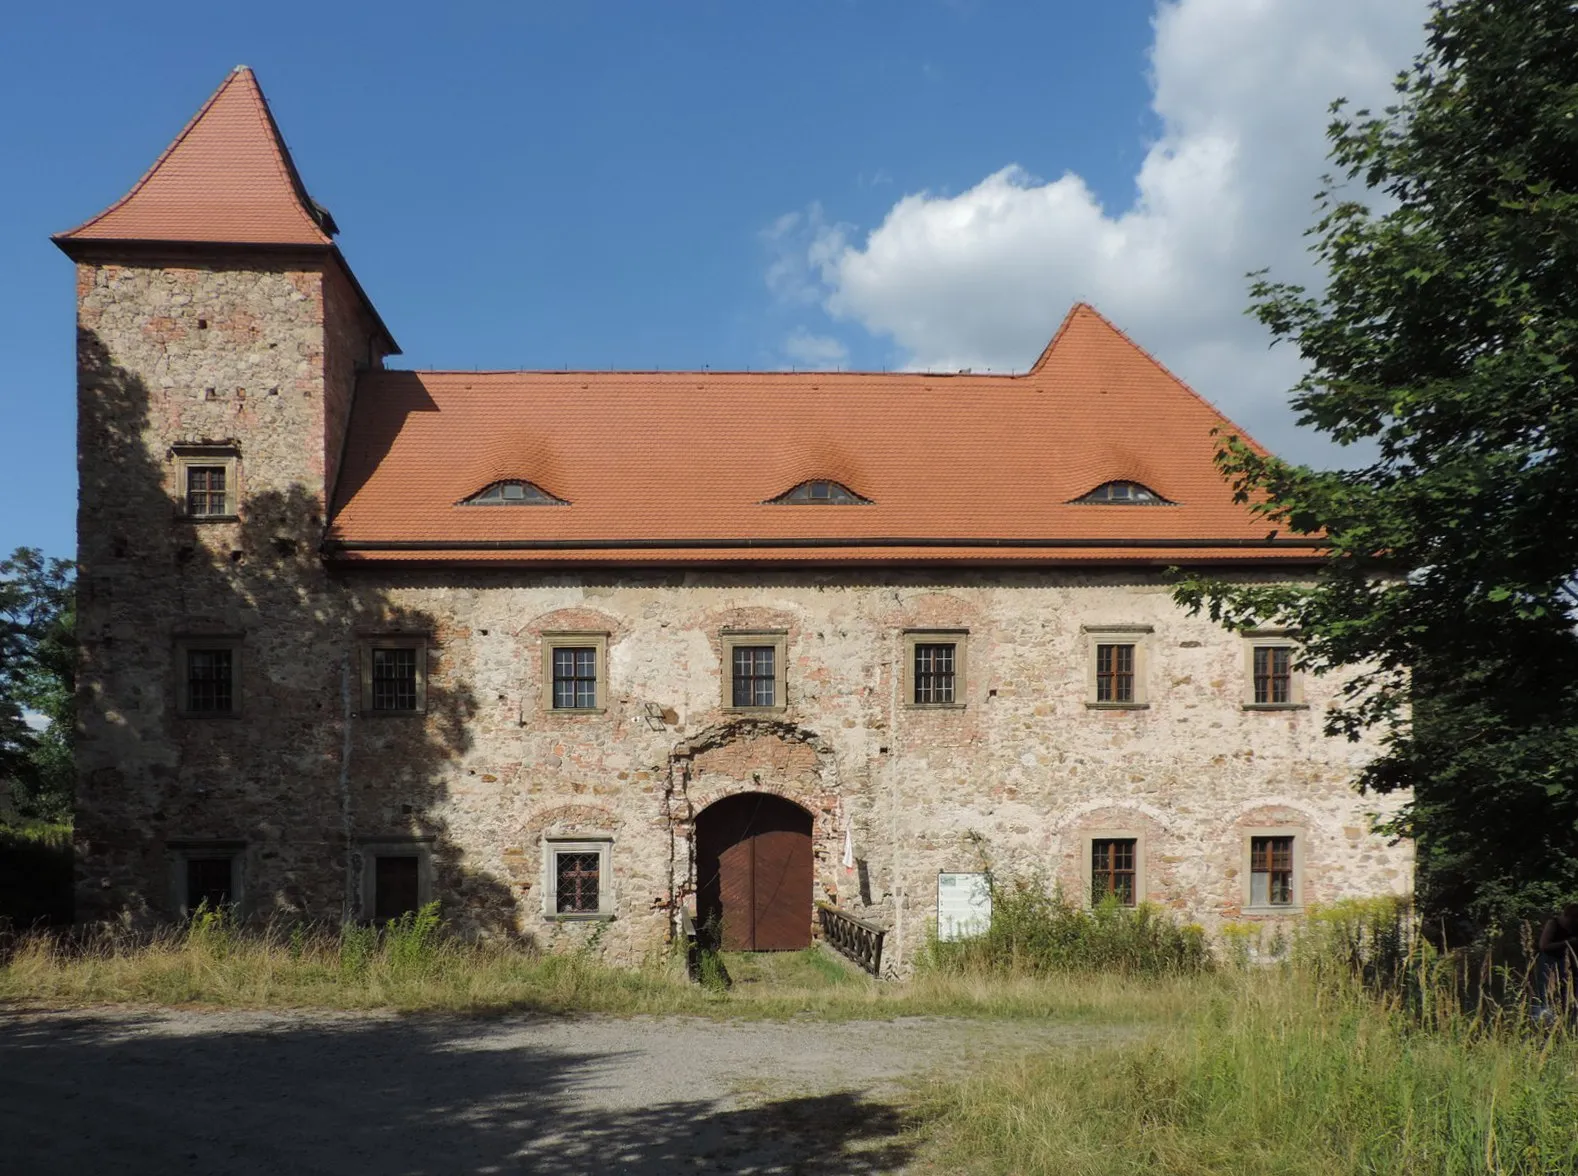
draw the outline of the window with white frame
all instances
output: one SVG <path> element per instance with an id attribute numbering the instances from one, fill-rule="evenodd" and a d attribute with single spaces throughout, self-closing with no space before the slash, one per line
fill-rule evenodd
<path id="1" fill-rule="evenodd" d="M 544 707 L 552 712 L 599 711 L 606 707 L 607 694 L 606 675 L 607 634 L 591 632 L 557 632 L 543 634 L 544 662 Z"/>
<path id="2" fill-rule="evenodd" d="M 610 864 L 612 842 L 608 839 L 572 839 L 550 838 L 544 841 L 544 916 L 551 919 L 588 919 L 612 917 Z"/>
<path id="3" fill-rule="evenodd" d="M 966 703 L 966 657 L 968 633 L 964 630 L 912 630 L 904 633 L 905 704 L 917 708 L 962 708 Z"/>
<path id="4" fill-rule="evenodd" d="M 362 714 L 375 715 L 421 714 L 426 710 L 428 637 L 418 634 L 391 634 L 365 637 L 359 641 Z"/>
<path id="5" fill-rule="evenodd" d="M 787 635 L 784 631 L 731 631 L 721 634 L 724 667 L 723 680 L 723 705 L 726 709 L 744 711 L 778 711 L 786 707 L 786 689 L 785 670 Z"/>

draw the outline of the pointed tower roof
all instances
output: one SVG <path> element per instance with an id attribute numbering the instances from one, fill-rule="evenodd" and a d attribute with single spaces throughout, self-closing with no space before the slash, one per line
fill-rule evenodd
<path id="1" fill-rule="evenodd" d="M 80 226 L 55 238 L 60 243 L 79 241 L 142 241 L 291 246 L 329 246 L 337 229 L 327 212 L 311 202 L 251 69 L 238 65 L 130 192 L 106 210 Z"/>

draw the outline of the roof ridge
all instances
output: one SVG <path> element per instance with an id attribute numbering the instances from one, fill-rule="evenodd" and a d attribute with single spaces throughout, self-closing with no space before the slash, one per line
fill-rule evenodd
<path id="1" fill-rule="evenodd" d="M 333 224 L 332 217 L 320 216 L 317 205 L 308 192 L 296 166 L 292 155 L 254 72 L 245 65 L 236 67 L 231 76 L 235 77 L 243 75 L 250 80 L 257 102 L 257 112 L 276 148 L 275 163 L 287 183 L 296 196 L 302 211 L 317 230 L 331 238 L 338 229 Z"/>
<path id="2" fill-rule="evenodd" d="M 732 377 L 736 376 L 797 378 L 802 379 L 816 377 L 909 378 L 1024 380 L 1031 372 L 1012 372 L 932 370 L 895 370 L 885 371 L 816 369 L 784 372 L 776 369 L 711 369 L 561 368 L 465 369 L 443 368 L 403 368 L 385 367 L 366 373 L 371 375 L 405 374 L 424 376 L 468 376 L 489 377 L 534 375 L 551 376 Z"/>
<path id="3" fill-rule="evenodd" d="M 1028 370 L 1027 374 L 1038 373 L 1046 363 L 1069 327 L 1078 311 L 1082 308 L 1096 313 L 1093 307 L 1083 301 L 1077 301 L 1069 308 L 1057 329 L 1036 360 Z M 1098 312 L 1097 317 L 1101 317 Z"/>

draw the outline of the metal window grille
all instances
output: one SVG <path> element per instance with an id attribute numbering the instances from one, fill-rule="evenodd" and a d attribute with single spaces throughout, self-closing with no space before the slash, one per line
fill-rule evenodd
<path id="1" fill-rule="evenodd" d="M 953 703 L 955 699 L 956 671 L 956 645 L 952 643 L 917 643 L 914 647 L 914 703 Z"/>
<path id="2" fill-rule="evenodd" d="M 553 677 L 553 705 L 555 709 L 582 709 L 595 708 L 597 704 L 596 649 L 592 647 L 555 648 L 552 655 Z"/>
<path id="3" fill-rule="evenodd" d="M 186 862 L 186 904 L 188 912 L 196 912 L 201 905 L 210 912 L 227 908 L 232 902 L 233 859 L 229 856 L 189 857 Z"/>
<path id="4" fill-rule="evenodd" d="M 371 681 L 372 691 L 372 708 L 376 711 L 414 711 L 417 707 L 417 650 L 413 648 L 396 648 L 392 649 L 373 649 Z"/>
<path id="5" fill-rule="evenodd" d="M 1285 646 L 1256 646 L 1253 652 L 1254 695 L 1256 704 L 1265 705 L 1286 704 L 1291 702 L 1291 650 Z"/>
<path id="6" fill-rule="evenodd" d="M 1134 644 L 1099 644 L 1096 648 L 1096 701 L 1101 702 L 1134 702 L 1134 682 L 1135 648 Z"/>
<path id="7" fill-rule="evenodd" d="M 1114 895 L 1123 906 L 1135 906 L 1137 899 L 1136 874 L 1137 844 L 1135 839 L 1095 839 L 1092 843 L 1092 903 L 1098 903 Z"/>
<path id="8" fill-rule="evenodd" d="M 1291 905 L 1293 901 L 1293 858 L 1294 838 L 1290 835 L 1251 838 L 1251 906 Z"/>
<path id="9" fill-rule="evenodd" d="M 233 660 L 232 651 L 227 649 L 187 650 L 187 711 L 195 713 L 227 714 L 234 710 Z"/>
<path id="10" fill-rule="evenodd" d="M 770 707 L 776 705 L 775 652 L 774 646 L 735 646 L 733 652 L 732 705 L 738 707 Z"/>
<path id="11" fill-rule="evenodd" d="M 187 485 L 186 490 L 187 513 L 192 516 L 223 516 L 228 514 L 227 483 L 227 471 L 225 466 L 194 466 L 186 466 Z"/>
<path id="12" fill-rule="evenodd" d="M 560 913 L 597 913 L 599 909 L 600 855 L 595 852 L 567 852 L 555 854 L 556 880 L 556 911 Z"/>

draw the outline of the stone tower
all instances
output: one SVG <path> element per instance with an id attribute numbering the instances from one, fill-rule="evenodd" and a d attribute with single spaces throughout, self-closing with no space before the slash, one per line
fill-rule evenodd
<path id="1" fill-rule="evenodd" d="M 147 893 L 147 878 L 170 878 L 176 890 L 205 886 L 204 861 L 223 862 L 223 846 L 245 839 L 249 872 L 281 896 L 325 890 L 324 870 L 344 869 L 345 855 L 324 845 L 343 838 L 334 793 L 343 669 L 302 656 L 325 626 L 342 627 L 345 617 L 316 553 L 342 449 L 357 374 L 399 351 L 333 241 L 335 222 L 308 196 L 251 69 L 237 67 L 129 193 L 101 214 L 53 240 L 76 263 L 80 496 L 78 517 L 81 728 L 79 732 L 78 917 L 162 908 L 170 896 Z M 227 722 L 226 680 L 247 703 L 248 723 Z"/>

